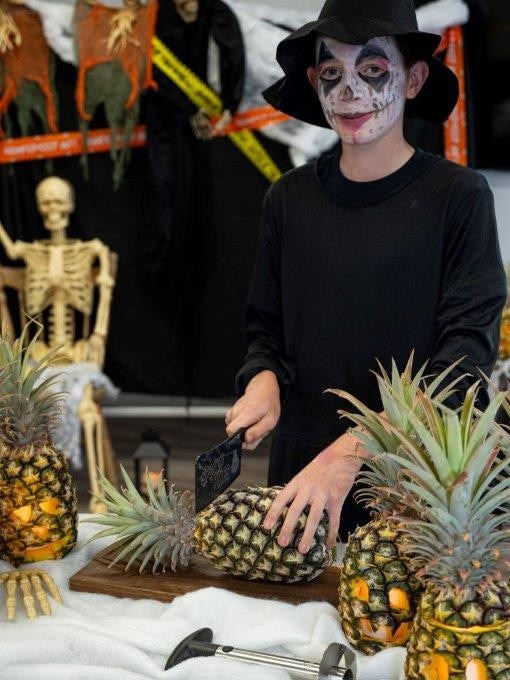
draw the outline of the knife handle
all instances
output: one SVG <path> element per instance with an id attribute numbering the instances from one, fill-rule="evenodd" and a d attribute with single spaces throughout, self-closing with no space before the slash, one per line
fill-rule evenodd
<path id="1" fill-rule="evenodd" d="M 249 428 L 248 427 L 244 427 L 244 428 L 239 429 L 237 433 L 233 436 L 235 437 L 239 437 L 242 444 L 243 443 L 244 443 L 245 434 Z"/>

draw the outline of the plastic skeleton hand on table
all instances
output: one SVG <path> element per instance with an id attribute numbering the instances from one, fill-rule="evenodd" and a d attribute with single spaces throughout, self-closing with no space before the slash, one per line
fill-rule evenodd
<path id="1" fill-rule="evenodd" d="M 42 613 L 46 615 L 51 615 L 51 610 L 43 584 L 44 583 L 50 594 L 56 602 L 62 603 L 62 599 L 58 589 L 52 577 L 41 569 L 30 569 L 19 571 L 11 571 L 0 574 L 0 590 L 5 584 L 6 588 L 6 607 L 8 620 L 12 621 L 15 617 L 17 601 L 17 588 L 19 583 L 26 612 L 29 618 L 35 618 L 37 614 L 33 592 L 34 593 Z"/>

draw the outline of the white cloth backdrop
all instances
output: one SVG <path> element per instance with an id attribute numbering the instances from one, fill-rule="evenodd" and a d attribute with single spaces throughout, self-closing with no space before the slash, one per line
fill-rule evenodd
<path id="1" fill-rule="evenodd" d="M 78 548 L 60 562 L 45 562 L 38 565 L 52 574 L 63 596 L 64 604 L 60 606 L 51 600 L 53 616 L 28 620 L 19 601 L 15 622 L 7 622 L 5 615 L 5 592 L 0 592 L 0 680 L 240 680 L 290 680 L 286 672 L 212 658 L 191 660 L 172 670 L 164 671 L 166 660 L 174 648 L 185 636 L 202 627 L 210 627 L 214 633 L 214 642 L 259 651 L 318 661 L 327 645 L 332 642 L 345 642 L 335 608 L 326 603 L 314 602 L 296 606 L 271 600 L 260 600 L 236 595 L 224 590 L 208 588 L 177 598 L 171 605 L 149 600 L 118 599 L 110 596 L 70 592 L 67 586 L 68 578 L 87 563 L 96 551 L 106 546 L 108 538 L 84 547 L 84 542 L 99 527 L 80 523 Z M 358 680 L 397 680 L 402 672 L 405 649 L 385 650 L 374 657 L 360 658 Z M 0 573 L 11 568 L 4 562 L 0 562 Z M 160 578 L 172 578 L 171 573 Z"/>
<path id="2" fill-rule="evenodd" d="M 316 18 L 317 10 L 302 11 L 276 7 L 271 3 L 258 3 L 248 4 L 239 0 L 225 0 L 236 12 L 245 40 L 247 59 L 247 73 L 244 97 L 241 106 L 241 111 L 265 104 L 261 94 L 264 89 L 281 77 L 282 73 L 274 57 L 277 45 L 289 32 L 279 26 L 284 25 L 292 29 Z M 288 146 L 294 165 L 306 162 L 332 146 L 336 140 L 336 136 L 332 131 L 305 124 L 298 121 L 290 121 L 264 128 L 261 133 Z M 73 19 L 75 0 L 24 0 L 26 4 L 41 14 L 48 43 L 64 61 L 76 63 L 73 36 Z M 469 17 L 468 9 L 463 0 L 436 0 L 418 9 L 420 29 L 439 33 L 448 26 L 465 23 Z M 121 0 L 104 0 L 103 4 L 114 7 L 122 6 Z"/>

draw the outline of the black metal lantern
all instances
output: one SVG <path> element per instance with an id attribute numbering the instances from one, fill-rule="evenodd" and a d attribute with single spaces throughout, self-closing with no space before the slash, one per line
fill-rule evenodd
<path id="1" fill-rule="evenodd" d="M 166 488 L 169 489 L 169 477 L 171 450 L 170 446 L 162 439 L 160 432 L 153 430 L 146 430 L 141 435 L 141 442 L 133 454 L 135 474 L 135 485 L 140 494 L 147 496 L 147 479 L 151 482 L 154 487 L 156 486 L 161 472 L 163 472 L 163 477 L 166 481 Z"/>

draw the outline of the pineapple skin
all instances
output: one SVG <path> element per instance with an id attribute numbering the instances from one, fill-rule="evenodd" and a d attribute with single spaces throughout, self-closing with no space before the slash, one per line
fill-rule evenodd
<path id="1" fill-rule="evenodd" d="M 77 502 L 75 486 L 69 471 L 66 456 L 56 451 L 50 444 L 19 449 L 5 447 L 0 455 L 0 558 L 16 566 L 50 559 L 54 560 L 63 558 L 75 545 L 77 537 Z"/>
<path id="2" fill-rule="evenodd" d="M 287 548 L 281 548 L 276 541 L 286 515 L 286 510 L 271 532 L 262 528 L 264 518 L 280 488 L 248 487 L 242 490 L 228 490 L 196 516 L 194 533 L 195 549 L 210 560 L 215 567 L 223 572 L 253 580 L 287 583 L 312 580 L 321 574 L 324 569 L 332 563 L 332 551 L 326 548 L 328 521 L 325 512 L 315 533 L 310 550 L 305 556 L 297 550 L 308 517 L 305 512 L 300 516 L 295 534 Z"/>
<path id="3" fill-rule="evenodd" d="M 433 585 L 428 586 L 417 613 L 409 642 L 405 670 L 405 680 L 506 680 L 510 680 L 510 586 L 507 582 L 489 586 L 481 593 L 471 589 L 442 589 Z"/>
<path id="4" fill-rule="evenodd" d="M 349 537 L 341 568 L 341 575 L 339 591 L 339 612 L 344 633 L 351 645 L 364 654 L 373 655 L 386 648 L 405 645 L 411 632 L 411 627 L 422 592 L 422 587 L 415 575 L 408 558 L 402 554 L 399 547 L 405 540 L 396 523 L 380 517 L 359 528 Z"/>

